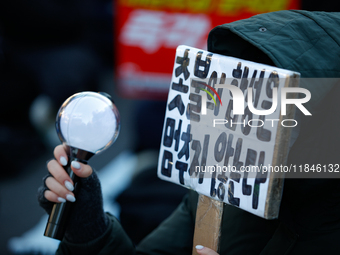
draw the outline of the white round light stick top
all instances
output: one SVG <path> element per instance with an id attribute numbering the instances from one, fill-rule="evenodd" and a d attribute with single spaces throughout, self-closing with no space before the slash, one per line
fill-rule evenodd
<path id="1" fill-rule="evenodd" d="M 60 140 L 69 146 L 75 148 L 96 154 L 110 146 L 116 139 L 119 133 L 120 125 L 120 119 L 118 110 L 108 97 L 100 93 L 90 92 L 84 92 L 73 95 L 64 102 L 59 111 L 57 117 L 56 127 Z"/>

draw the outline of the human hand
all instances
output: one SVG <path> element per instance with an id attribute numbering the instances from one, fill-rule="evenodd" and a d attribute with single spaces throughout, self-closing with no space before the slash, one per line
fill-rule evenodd
<path id="1" fill-rule="evenodd" d="M 44 196 L 48 201 L 58 203 L 67 201 L 74 202 L 76 199 L 74 193 L 72 192 L 74 189 L 74 184 L 72 180 L 63 167 L 68 164 L 68 157 L 65 149 L 63 145 L 57 145 L 54 150 L 54 157 L 56 158 L 48 162 L 47 166 L 48 170 L 51 175 L 47 179 L 46 177 L 45 183 L 48 189 L 44 191 Z M 91 166 L 82 163 L 77 161 L 71 161 L 71 169 L 78 177 L 85 178 L 89 177 L 93 171 Z"/>
<path id="2" fill-rule="evenodd" d="M 215 251 L 209 248 L 205 247 L 201 245 L 198 245 L 195 247 L 198 254 L 203 255 L 219 255 L 219 254 L 215 252 Z"/>
<path id="3" fill-rule="evenodd" d="M 50 215 L 54 203 L 59 203 L 68 201 L 73 202 L 77 201 L 74 206 L 68 222 L 68 226 L 66 231 L 65 236 L 70 242 L 77 243 L 87 242 L 96 238 L 102 234 L 108 228 L 108 220 L 103 209 L 103 201 L 100 182 L 95 170 L 90 166 L 76 161 L 68 162 L 67 152 L 63 146 L 59 144 L 54 151 L 54 159 L 48 162 L 47 167 L 50 174 L 43 179 L 43 184 L 38 190 L 38 200 L 41 207 Z M 74 184 L 72 180 L 64 169 L 64 167 L 70 162 L 72 171 L 79 177 L 77 184 L 81 187 L 77 190 L 76 197 L 73 192 Z"/>

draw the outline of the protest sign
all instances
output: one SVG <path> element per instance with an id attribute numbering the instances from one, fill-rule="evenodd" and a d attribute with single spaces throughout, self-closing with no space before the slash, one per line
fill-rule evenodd
<path id="1" fill-rule="evenodd" d="M 166 109 L 158 166 L 158 174 L 159 178 L 193 189 L 200 194 L 196 218 L 194 243 L 206 245 L 214 250 L 218 250 L 218 240 L 224 202 L 266 219 L 277 218 L 281 199 L 286 158 L 288 153 L 291 131 L 299 123 L 294 118 L 294 108 L 296 104 L 305 115 L 310 113 L 301 105 L 310 99 L 309 91 L 297 87 L 299 74 L 292 71 L 208 52 L 187 46 L 179 46 L 177 49 Z M 298 95 L 294 92 L 305 93 L 305 99 L 294 99 L 291 94 Z"/>
<path id="2" fill-rule="evenodd" d="M 173 53 L 178 45 L 183 44 L 198 48 L 206 49 L 206 43 L 210 30 L 219 25 L 250 17 L 257 14 L 288 9 L 300 9 L 301 0 L 280 0 L 244 1 L 210 0 L 119 0 L 114 3 L 115 13 L 114 17 L 115 41 L 115 70 L 116 84 L 121 95 L 132 98 L 157 99 L 167 99 L 168 85 L 171 79 Z"/>
<path id="3" fill-rule="evenodd" d="M 283 169 L 288 150 L 291 129 L 298 124 L 294 117 L 293 104 L 288 104 L 286 98 L 289 92 L 281 93 L 286 88 L 297 86 L 298 79 L 293 79 L 299 75 L 294 72 L 270 66 L 212 53 L 187 46 L 179 46 L 177 50 L 172 79 L 170 87 L 161 143 L 158 171 L 158 175 L 161 179 L 173 182 L 195 190 L 199 193 L 225 203 L 233 205 L 254 214 L 267 219 L 276 218 L 282 190 Z M 231 91 L 234 86 L 242 95 L 243 104 L 238 104 L 245 114 L 233 114 L 233 101 L 239 101 Z M 286 109 L 281 109 L 282 101 Z M 257 111 L 266 115 L 256 115 Z M 279 95 L 284 95 L 283 100 Z M 280 111 L 285 112 L 283 116 Z"/>

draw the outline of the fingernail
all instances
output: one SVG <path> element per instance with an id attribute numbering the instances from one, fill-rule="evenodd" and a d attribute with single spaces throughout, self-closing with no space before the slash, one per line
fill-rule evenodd
<path id="1" fill-rule="evenodd" d="M 66 202 L 66 200 L 64 198 L 58 197 L 58 201 L 62 203 Z"/>
<path id="2" fill-rule="evenodd" d="M 80 169 L 81 166 L 80 165 L 77 161 L 72 161 L 71 163 L 72 167 L 77 168 L 75 169 Z"/>
<path id="3" fill-rule="evenodd" d="M 196 249 L 200 250 L 204 248 L 204 246 L 200 245 L 196 245 Z"/>
<path id="4" fill-rule="evenodd" d="M 67 194 L 66 197 L 67 200 L 71 202 L 75 202 L 76 201 L 75 197 L 69 194 Z"/>
<path id="5" fill-rule="evenodd" d="M 70 184 L 70 182 L 66 180 L 64 183 L 66 188 L 70 191 L 73 191 L 74 190 L 74 186 L 73 186 L 71 182 Z"/>
<path id="6" fill-rule="evenodd" d="M 68 165 L 67 164 L 67 159 L 65 157 L 61 156 L 60 159 L 60 163 L 64 166 Z"/>

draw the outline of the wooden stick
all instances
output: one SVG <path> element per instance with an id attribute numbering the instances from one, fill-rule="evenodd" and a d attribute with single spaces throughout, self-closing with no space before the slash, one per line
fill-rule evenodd
<path id="1" fill-rule="evenodd" d="M 206 196 L 200 194 L 199 196 L 197 209 L 196 214 L 195 230 L 194 234 L 193 249 L 193 255 L 199 255 L 196 251 L 196 245 L 202 245 L 209 248 L 214 250 L 214 251 L 218 252 L 219 248 L 219 244 L 221 229 L 221 225 L 223 210 L 223 202 L 217 201 L 210 198 Z"/>

